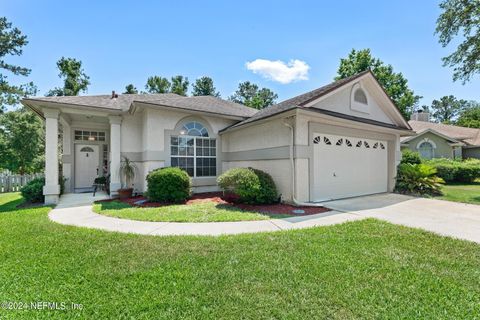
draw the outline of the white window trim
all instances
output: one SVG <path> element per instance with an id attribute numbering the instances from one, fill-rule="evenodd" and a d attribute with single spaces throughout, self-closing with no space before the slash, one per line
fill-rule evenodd
<path id="1" fill-rule="evenodd" d="M 432 147 L 432 157 L 431 159 L 435 158 L 436 151 L 435 153 L 436 147 L 436 143 L 431 140 L 427 138 L 425 138 L 418 142 L 416 149 L 417 149 L 421 155 L 420 151 L 420 147 L 423 143 L 427 143 L 431 145 Z"/>
<path id="2" fill-rule="evenodd" d="M 181 135 L 173 135 L 170 137 L 176 137 L 178 138 L 183 137 L 188 138 L 192 138 L 194 139 L 194 143 L 193 148 L 194 152 L 193 156 L 186 155 L 172 155 L 171 153 L 171 149 L 172 145 L 170 139 L 170 161 L 171 163 L 171 158 L 175 157 L 176 158 L 191 158 L 193 157 L 193 175 L 191 178 L 199 179 L 204 178 L 214 178 L 218 175 L 212 176 L 197 176 L 197 170 L 196 159 L 199 158 L 215 158 L 215 170 L 217 174 L 218 172 L 217 161 L 217 152 L 218 154 L 217 145 L 217 139 L 212 137 L 195 136 L 183 135 L 179 134 Z M 197 138 L 203 139 L 214 140 L 215 140 L 215 156 L 197 156 Z M 179 147 L 178 144 L 177 147 Z"/>

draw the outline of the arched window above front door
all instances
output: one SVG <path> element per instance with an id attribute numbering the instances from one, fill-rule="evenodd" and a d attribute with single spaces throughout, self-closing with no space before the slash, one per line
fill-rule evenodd
<path id="1" fill-rule="evenodd" d="M 87 146 L 82 148 L 81 147 L 80 152 L 94 152 L 94 150 L 90 147 Z"/>

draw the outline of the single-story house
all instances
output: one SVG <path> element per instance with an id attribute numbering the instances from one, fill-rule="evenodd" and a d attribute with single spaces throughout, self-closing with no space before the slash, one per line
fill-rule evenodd
<path id="1" fill-rule="evenodd" d="M 400 137 L 413 135 L 410 126 L 369 70 L 287 100 L 259 111 L 242 105 L 210 96 L 186 97 L 170 94 L 137 94 L 25 98 L 21 102 L 44 119 L 46 124 L 46 183 L 44 190 L 46 203 L 57 203 L 59 196 L 59 159 L 61 160 L 61 171 L 66 180 L 65 192 L 80 192 L 91 187 L 95 177 L 110 173 L 110 188 L 113 194 L 122 186 L 119 171 L 122 156 L 127 157 L 137 164 L 138 171 L 134 186 L 138 193 L 146 190 L 145 176 L 152 170 L 167 166 L 176 166 L 185 169 L 192 178 L 194 192 L 217 191 L 216 177 L 232 167 L 253 167 L 267 171 L 273 178 L 285 202 L 315 202 L 392 191 L 395 185 L 396 169 L 401 158 Z M 62 140 L 59 157 L 59 134 Z"/>
<path id="2" fill-rule="evenodd" d="M 480 129 L 463 127 L 438 123 L 430 122 L 430 116 L 428 112 L 424 112 L 420 110 L 412 114 L 411 119 L 408 123 L 416 133 L 416 136 L 401 137 L 401 148 L 419 152 L 421 156 L 426 159 L 439 158 L 460 159 L 471 158 L 480 158 Z"/>

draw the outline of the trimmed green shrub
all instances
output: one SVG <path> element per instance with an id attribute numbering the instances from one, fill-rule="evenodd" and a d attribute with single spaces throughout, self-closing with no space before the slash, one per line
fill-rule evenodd
<path id="1" fill-rule="evenodd" d="M 401 163 L 418 164 L 420 164 L 422 161 L 420 154 L 409 149 L 405 149 L 403 150 L 402 151 L 402 156 Z"/>
<path id="2" fill-rule="evenodd" d="M 436 169 L 432 166 L 425 164 L 413 164 L 405 163 L 399 165 L 398 169 L 396 185 L 396 191 L 402 193 L 424 195 L 441 195 L 441 188 L 444 181 L 443 179 L 436 176 Z"/>
<path id="3" fill-rule="evenodd" d="M 191 180 L 186 171 L 176 167 L 167 167 L 154 170 L 147 175 L 147 196 L 150 201 L 163 202 L 170 202 L 177 203 L 185 201 L 190 196 L 191 188 Z"/>
<path id="4" fill-rule="evenodd" d="M 278 199 L 278 193 L 274 182 L 269 174 L 257 169 L 251 168 L 234 168 L 227 171 L 218 178 L 217 181 L 220 187 L 225 190 L 230 191 L 238 195 L 240 201 L 249 204 L 270 204 L 276 202 Z"/>
<path id="5" fill-rule="evenodd" d="M 44 202 L 43 187 L 45 184 L 45 179 L 43 178 L 35 178 L 29 182 L 24 186 L 20 190 L 22 195 L 26 202 L 35 203 L 37 203 Z"/>
<path id="6" fill-rule="evenodd" d="M 45 184 L 45 180 L 42 176 L 42 178 L 36 178 L 32 180 L 20 189 L 22 195 L 26 202 L 37 203 L 44 202 L 43 187 Z M 64 192 L 66 179 L 63 177 L 59 177 L 60 194 L 61 196 Z"/>
<path id="7" fill-rule="evenodd" d="M 480 160 L 476 159 L 468 159 L 463 161 L 459 160 L 455 160 L 444 158 L 439 158 L 430 160 L 424 162 L 436 168 L 437 172 L 437 175 L 443 179 L 447 182 L 453 182 L 470 183 L 474 181 L 475 179 L 480 178 Z"/>

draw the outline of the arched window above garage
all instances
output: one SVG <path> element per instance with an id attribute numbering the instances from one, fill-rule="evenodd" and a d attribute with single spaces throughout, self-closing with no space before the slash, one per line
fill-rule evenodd
<path id="1" fill-rule="evenodd" d="M 367 97 L 364 91 L 360 88 L 358 89 L 356 89 L 354 93 L 354 101 L 360 103 L 367 105 L 368 105 L 368 102 Z"/>
<path id="2" fill-rule="evenodd" d="M 358 112 L 365 113 L 369 114 L 370 112 L 369 97 L 367 92 L 363 87 L 360 82 L 355 84 L 354 84 L 351 90 L 350 105 L 351 110 Z"/>

